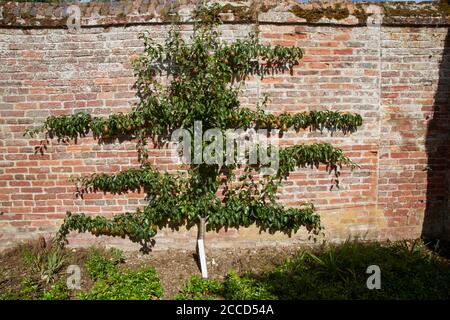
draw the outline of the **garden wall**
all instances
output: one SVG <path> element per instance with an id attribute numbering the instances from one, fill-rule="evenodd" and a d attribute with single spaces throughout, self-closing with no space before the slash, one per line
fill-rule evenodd
<path id="1" fill-rule="evenodd" d="M 308 143 L 316 141 L 333 142 L 362 167 L 352 172 L 343 168 L 339 189 L 333 186 L 333 179 L 324 168 L 299 170 L 291 174 L 279 197 L 288 205 L 295 206 L 306 200 L 313 201 L 321 215 L 324 227 L 324 237 L 332 241 L 341 241 L 347 238 L 382 239 L 416 238 L 422 235 L 448 236 L 450 229 L 449 102 L 450 62 L 447 7 L 412 6 L 396 7 L 343 4 L 299 5 L 286 1 L 250 5 L 242 2 L 230 4 L 224 11 L 223 37 L 230 40 L 244 36 L 257 27 L 262 42 L 305 48 L 305 56 L 292 74 L 269 75 L 263 79 L 250 79 L 242 98 L 243 104 L 255 104 L 265 91 L 271 97 L 270 112 L 300 112 L 306 110 L 335 110 L 359 112 L 365 121 L 359 131 L 350 135 L 290 131 L 283 140 L 283 144 Z M 0 248 L 9 247 L 16 241 L 54 234 L 67 211 L 110 215 L 132 210 L 145 204 L 142 193 L 120 195 L 88 194 L 82 199 L 76 198 L 74 185 L 68 181 L 69 176 L 105 172 L 111 173 L 137 165 L 134 143 L 99 144 L 90 137 L 68 144 L 52 141 L 44 155 L 33 152 L 41 140 L 22 137 L 26 128 L 40 125 L 47 116 L 85 111 L 97 115 L 129 111 L 134 101 L 132 58 L 144 48 L 137 34 L 147 30 L 155 40 L 163 40 L 170 26 L 171 15 L 156 1 L 134 1 L 129 3 L 81 4 L 81 31 L 68 32 L 65 7 L 45 4 L 1 3 L 0 8 L 0 238 Z M 269 235 L 252 228 L 207 234 L 207 247 L 248 246 L 311 241 L 303 230 L 291 238 L 281 234 Z M 155 249 L 174 247 L 194 248 L 196 231 L 194 227 L 188 231 L 174 232 L 162 229 L 157 236 Z M 138 248 L 125 240 L 74 234 L 70 237 L 70 245 L 87 245 L 97 243 L 117 244 L 129 248 Z M 175 169 L 166 149 L 151 152 L 152 164 L 164 170 Z M 176 7 L 182 18 L 180 24 L 186 35 L 193 29 L 188 16 L 194 5 L 187 0 Z M 383 11 L 383 25 L 376 24 L 380 17 L 367 13 Z"/>

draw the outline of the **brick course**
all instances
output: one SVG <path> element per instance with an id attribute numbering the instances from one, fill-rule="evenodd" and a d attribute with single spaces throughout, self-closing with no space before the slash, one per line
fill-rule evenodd
<path id="1" fill-rule="evenodd" d="M 287 133 L 282 143 L 293 144 L 320 141 L 330 142 L 343 149 L 361 168 L 351 172 L 344 168 L 340 180 L 340 188 L 333 187 L 333 178 L 324 169 L 301 169 L 292 173 L 279 195 L 281 201 L 294 206 L 306 200 L 313 201 L 322 217 L 325 229 L 323 237 L 333 241 L 341 241 L 347 238 L 382 239 L 416 238 L 422 235 L 448 236 L 450 228 L 450 166 L 448 93 L 450 81 L 450 45 L 447 26 L 408 17 L 388 18 L 389 22 L 380 27 L 363 25 L 351 16 L 342 21 L 325 18 L 316 23 L 308 23 L 291 14 L 284 3 L 259 14 L 259 37 L 264 42 L 305 48 L 305 56 L 292 75 L 284 74 L 249 80 L 242 101 L 243 105 L 254 105 L 265 91 L 271 98 L 270 111 L 277 113 L 310 110 L 336 110 L 358 112 L 363 116 L 364 124 L 356 133 L 349 135 L 311 132 Z M 133 78 L 131 60 L 143 47 L 137 36 L 140 31 L 149 31 L 154 40 L 163 40 L 170 26 L 159 17 L 145 18 L 145 2 L 134 1 L 136 8 L 128 9 L 129 17 L 118 16 L 122 9 L 93 18 L 96 7 L 92 4 L 82 6 L 84 28 L 79 33 L 70 33 L 60 24 L 50 23 L 50 18 L 39 20 L 40 27 L 35 20 L 0 20 L 0 212 L 0 248 L 9 247 L 16 241 L 54 234 L 67 211 L 108 215 L 133 210 L 145 204 L 142 193 L 122 195 L 88 194 L 82 200 L 75 197 L 75 187 L 67 180 L 70 176 L 106 172 L 111 173 L 138 165 L 134 144 L 129 142 L 101 145 L 89 137 L 67 145 L 53 140 L 44 155 L 33 153 L 40 140 L 22 137 L 25 128 L 38 125 L 48 116 L 84 111 L 97 115 L 129 111 L 134 101 Z M 306 232 L 302 231 L 290 238 L 283 235 L 259 234 L 255 228 L 207 233 L 208 246 L 224 247 L 233 245 L 250 246 L 309 241 Z M 162 229 L 157 236 L 156 249 L 193 246 L 196 230 L 176 232 Z M 121 239 L 74 234 L 69 238 L 71 245 L 112 244 L 128 248 L 138 247 Z M 244 36 L 255 27 L 255 23 L 234 21 L 221 27 L 225 39 L 234 39 Z M 167 149 L 151 151 L 151 159 L 159 169 L 166 170 L 174 169 Z M 59 21 L 62 15 L 47 5 L 34 4 L 32 8 L 50 11 L 50 16 Z M 191 24 L 183 22 L 182 27 L 188 35 L 192 28 Z M 23 4 L 16 4 L 18 10 L 31 10 Z M 410 26 L 415 21 L 421 25 Z"/>

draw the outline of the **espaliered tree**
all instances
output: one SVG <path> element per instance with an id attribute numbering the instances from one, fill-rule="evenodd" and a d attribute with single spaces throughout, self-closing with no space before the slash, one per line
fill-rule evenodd
<path id="1" fill-rule="evenodd" d="M 89 232 L 95 235 L 126 237 L 146 248 L 160 228 L 179 226 L 185 224 L 188 228 L 198 224 L 200 241 L 206 230 L 217 230 L 223 228 L 256 225 L 262 230 L 270 232 L 280 231 L 290 234 L 303 226 L 314 233 L 321 229 L 319 216 L 310 202 L 295 208 L 286 208 L 276 201 L 277 190 L 289 173 L 299 167 L 313 167 L 324 163 L 330 172 L 338 176 L 341 166 L 357 167 L 340 149 L 326 143 L 289 146 L 279 150 L 279 166 L 275 174 L 259 179 L 255 178 L 262 165 L 241 166 L 233 164 L 190 164 L 178 173 L 161 172 L 149 166 L 147 141 L 154 141 L 159 148 L 170 141 L 172 131 L 181 128 L 192 129 L 195 121 L 201 121 L 203 129 L 217 128 L 224 131 L 231 128 L 263 128 L 283 132 L 303 129 L 354 132 L 362 123 L 361 115 L 334 111 L 314 111 L 291 114 L 286 113 L 275 115 L 263 111 L 269 100 L 264 100 L 254 109 L 240 107 L 241 86 L 249 76 L 263 77 L 269 73 L 292 71 L 302 57 L 303 51 L 297 47 L 276 46 L 261 44 L 256 34 L 250 34 L 247 38 L 228 43 L 221 41 L 217 26 L 221 23 L 220 6 L 215 5 L 194 11 L 194 31 L 189 41 L 183 38 L 174 26 L 163 44 L 154 43 L 146 34 L 139 35 L 144 43 L 144 52 L 134 61 L 138 102 L 129 113 L 112 114 L 107 117 L 98 117 L 85 113 L 48 117 L 40 128 L 27 130 L 31 136 L 41 133 L 46 134 L 40 148 L 44 148 L 49 139 L 57 139 L 67 143 L 92 133 L 95 138 L 110 144 L 118 138 L 126 137 L 135 141 L 141 166 L 113 174 L 96 173 L 76 179 L 79 193 L 103 191 L 116 194 L 144 190 L 148 203 L 144 208 L 116 215 L 111 218 L 68 212 L 56 238 L 64 244 L 70 231 Z M 169 80 L 162 83 L 162 77 Z"/>

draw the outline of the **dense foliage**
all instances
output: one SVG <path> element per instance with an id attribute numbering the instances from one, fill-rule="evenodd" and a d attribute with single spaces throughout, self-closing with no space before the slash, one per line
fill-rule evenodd
<path id="1" fill-rule="evenodd" d="M 141 164 L 141 168 L 133 168 L 114 174 L 95 174 L 77 179 L 80 194 L 99 191 L 119 193 L 144 189 L 149 203 L 143 209 L 116 215 L 110 219 L 103 217 L 91 217 L 82 213 L 68 213 L 57 237 L 63 243 L 70 231 L 89 232 L 95 235 L 128 236 L 130 240 L 147 245 L 160 227 L 186 224 L 190 227 L 197 222 L 199 217 L 207 217 L 209 229 L 255 225 L 266 231 L 296 232 L 302 226 L 317 232 L 320 228 L 320 219 L 310 202 L 296 208 L 286 208 L 276 201 L 276 193 L 283 180 L 298 167 L 325 165 L 338 176 L 341 166 L 356 166 L 341 150 L 326 143 L 291 146 L 280 150 L 280 166 L 274 175 L 255 181 L 254 176 L 259 172 L 261 165 L 246 167 L 243 174 L 236 174 L 237 165 L 191 164 L 185 173 L 173 174 L 163 173 L 151 167 L 148 160 L 148 142 L 150 138 L 160 146 L 170 141 L 171 133 L 178 128 L 192 129 L 195 121 L 201 121 L 203 130 L 214 128 L 224 131 L 231 128 L 257 128 L 277 129 L 283 132 L 302 129 L 353 132 L 363 123 L 360 115 L 335 111 L 314 111 L 291 114 L 286 113 L 275 115 L 264 111 L 269 100 L 264 100 L 256 106 L 256 110 L 240 107 L 239 97 L 245 80 L 250 76 L 263 77 L 267 74 L 292 71 L 302 57 L 304 52 L 299 48 L 267 45 L 259 42 L 257 32 L 232 43 L 221 41 L 217 26 L 221 23 L 219 5 L 194 11 L 194 32 L 189 42 L 183 38 L 177 27 L 173 27 L 164 43 L 156 43 L 146 34 L 140 34 L 144 44 L 144 51 L 134 63 L 136 79 L 135 87 L 139 101 L 130 113 L 111 114 L 107 117 L 97 117 L 84 113 L 48 117 L 40 128 L 27 130 L 31 136 L 43 132 L 45 137 L 39 151 L 46 148 L 47 139 L 56 138 L 67 143 L 90 134 L 104 142 L 111 142 L 120 137 L 135 139 Z"/>
<path id="2" fill-rule="evenodd" d="M 91 280 L 95 281 L 93 287 L 87 292 L 80 292 L 77 297 L 83 300 L 139 300 L 158 299 L 162 297 L 163 291 L 158 275 L 153 267 L 146 267 L 134 270 L 130 269 L 120 270 L 119 265 L 125 262 L 122 252 L 113 248 L 108 251 L 93 249 L 89 252 L 84 266 Z"/>
<path id="3" fill-rule="evenodd" d="M 158 299 L 162 297 L 163 291 L 157 274 L 154 268 L 150 267 L 146 267 L 139 270 L 130 270 L 111 272 L 105 277 L 98 279 L 91 291 L 86 293 L 80 293 L 78 298 L 84 300 L 141 300 Z"/>

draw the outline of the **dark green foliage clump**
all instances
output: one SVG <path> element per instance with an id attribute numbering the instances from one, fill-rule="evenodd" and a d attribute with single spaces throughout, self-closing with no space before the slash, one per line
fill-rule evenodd
<path id="1" fill-rule="evenodd" d="M 163 290 L 160 283 L 158 275 L 153 267 L 148 267 L 137 270 L 129 270 L 112 272 L 97 281 L 89 293 L 80 293 L 78 298 L 85 300 L 144 300 L 157 299 L 161 298 L 163 294 Z"/>
<path id="2" fill-rule="evenodd" d="M 96 249 L 92 249 L 88 254 L 88 258 L 85 264 L 85 268 L 90 278 L 95 281 L 94 285 L 89 292 L 80 292 L 77 298 L 85 300 L 140 300 L 157 299 L 163 296 L 163 290 L 158 275 L 153 267 L 147 267 L 136 270 L 127 269 L 120 271 L 119 264 L 124 262 L 125 260 L 121 251 L 116 249 L 111 249 L 107 251 Z"/>
<path id="3" fill-rule="evenodd" d="M 114 248 L 111 248 L 109 251 L 105 252 L 99 249 L 91 249 L 87 256 L 87 260 L 85 263 L 85 268 L 90 278 L 94 280 L 105 278 L 108 274 L 116 272 L 119 264 L 124 262 L 125 260 L 121 251 Z"/>
<path id="4" fill-rule="evenodd" d="M 200 276 L 196 275 L 191 277 L 184 287 L 174 298 L 176 300 L 211 300 L 217 298 L 222 294 L 223 288 L 222 283 L 216 280 L 208 279 L 202 279 Z"/>

